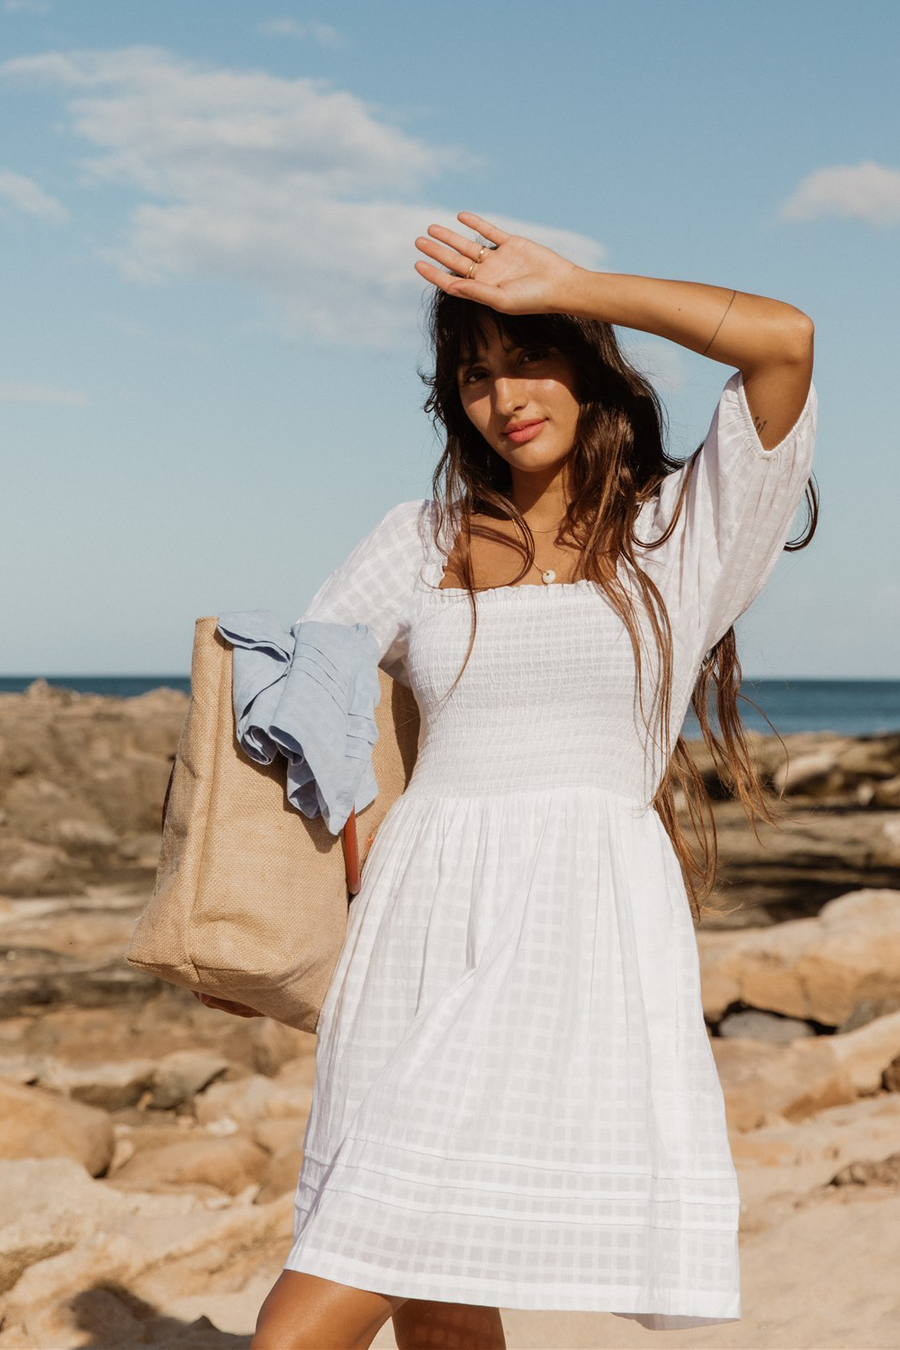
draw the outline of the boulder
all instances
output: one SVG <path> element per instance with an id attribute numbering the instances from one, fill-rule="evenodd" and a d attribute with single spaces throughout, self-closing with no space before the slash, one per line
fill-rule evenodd
<path id="1" fill-rule="evenodd" d="M 843 784 L 843 775 L 836 763 L 833 753 L 828 750 L 815 750 L 808 753 L 793 756 L 776 770 L 773 779 L 776 790 L 788 794 L 799 794 L 821 798 L 839 792 Z"/>
<path id="2" fill-rule="evenodd" d="M 735 1002 L 837 1027 L 845 1025 L 864 1002 L 875 1003 L 880 1015 L 900 1008 L 900 890 L 857 890 L 826 903 L 816 917 L 787 921 L 765 929 L 698 932 L 704 1012 L 709 1021 L 717 1023 Z"/>
<path id="3" fill-rule="evenodd" d="M 229 1060 L 213 1052 L 201 1050 L 179 1050 L 165 1056 L 155 1067 L 152 1095 L 149 1100 L 150 1107 L 158 1109 L 173 1109 L 200 1092 L 230 1068 Z"/>
<path id="4" fill-rule="evenodd" d="M 115 1063 L 67 1066 L 58 1073 L 69 1095 L 75 1100 L 109 1111 L 118 1111 L 137 1104 L 153 1081 L 156 1068 L 156 1063 L 148 1058 Z"/>
<path id="5" fill-rule="evenodd" d="M 312 1099 L 312 1086 L 310 1082 L 312 1067 L 308 1061 L 292 1062 L 281 1068 L 275 1079 L 254 1075 L 236 1082 L 217 1083 L 195 1098 L 195 1111 L 198 1121 L 203 1124 L 229 1119 L 244 1129 L 251 1129 L 260 1120 L 286 1117 L 304 1119 L 308 1116 Z"/>
<path id="6" fill-rule="evenodd" d="M 875 1185 L 900 1187 L 900 1151 L 881 1161 L 864 1160 L 852 1163 L 836 1172 L 830 1184 L 837 1186 L 846 1185 Z"/>
<path id="7" fill-rule="evenodd" d="M 77 1246 L 88 1239 L 104 1216 L 114 1205 L 106 1204 L 102 1187 L 92 1182 L 82 1166 L 73 1159 L 40 1155 L 40 1160 L 0 1161 L 0 1193 L 3 1197 L 3 1222 L 0 1226 L 0 1294 L 12 1289 L 28 1267 Z"/>
<path id="8" fill-rule="evenodd" d="M 11 896 L 25 896 L 39 892 L 51 893 L 69 887 L 72 865 L 64 850 L 26 840 L 9 839 L 0 846 L 0 890 Z"/>
<path id="9" fill-rule="evenodd" d="M 751 1040 L 713 1038 L 711 1043 L 724 1096 L 728 1129 L 742 1132 L 759 1128 L 776 1116 L 796 1121 L 828 1107 L 854 1101 L 856 1090 L 849 1074 L 824 1037 L 810 1040 L 802 1039 L 788 1045 L 777 1045 Z"/>
<path id="10" fill-rule="evenodd" d="M 0 1157 L 7 1159 L 67 1158 L 77 1160 L 93 1177 L 104 1173 L 112 1159 L 115 1141 L 111 1121 L 104 1111 L 80 1102 L 57 1096 L 36 1087 L 24 1087 L 15 1082 L 0 1081 Z"/>
<path id="11" fill-rule="evenodd" d="M 881 1087 L 884 1074 L 900 1053 L 900 1011 L 876 1019 L 856 1029 L 828 1038 L 828 1043 L 838 1062 L 843 1065 L 858 1094 L 876 1093 Z"/>
<path id="12" fill-rule="evenodd" d="M 900 808 L 900 774 L 887 780 L 879 782 L 874 788 L 870 800 L 872 805 L 880 808 L 895 809 Z"/>
<path id="13" fill-rule="evenodd" d="M 113 1187 L 145 1191 L 160 1191 L 196 1187 L 212 1187 L 233 1197 L 260 1182 L 268 1164 L 268 1156 L 264 1150 L 245 1137 L 236 1135 L 229 1138 L 210 1137 L 186 1139 L 155 1149 L 145 1148 L 140 1150 L 111 1176 L 108 1184 Z"/>
<path id="14" fill-rule="evenodd" d="M 796 1121 L 773 1114 L 768 1123 L 753 1131 L 731 1133 L 731 1151 L 739 1173 L 742 1204 L 742 1229 L 748 1209 L 759 1212 L 759 1206 L 773 1196 L 807 1196 L 818 1187 L 826 1186 L 839 1168 L 861 1159 L 880 1160 L 895 1152 L 900 1134 L 900 1099 L 890 1094 L 881 1094 L 830 1107 Z"/>
<path id="15" fill-rule="evenodd" d="M 274 1076 L 284 1064 L 290 1061 L 315 1054 L 316 1036 L 312 1033 L 293 1028 L 267 1017 L 251 1020 L 250 1033 L 253 1050 L 254 1067 L 259 1074 Z"/>
<path id="16" fill-rule="evenodd" d="M 844 774 L 853 776 L 888 780 L 895 776 L 899 766 L 889 752 L 888 743 L 880 738 L 870 739 L 861 737 L 851 743 L 837 755 L 837 765 Z"/>
<path id="17" fill-rule="evenodd" d="M 880 833 L 873 852 L 873 861 L 884 864 L 900 867 L 900 814 L 893 814 L 887 819 L 882 822 Z"/>

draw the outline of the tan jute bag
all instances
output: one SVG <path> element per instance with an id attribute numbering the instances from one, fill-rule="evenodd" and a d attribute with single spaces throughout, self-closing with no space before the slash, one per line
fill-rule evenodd
<path id="1" fill-rule="evenodd" d="M 216 616 L 196 620 L 191 673 L 191 698 L 178 745 L 164 811 L 161 845 L 154 894 L 138 921 L 125 960 L 172 983 L 246 1005 L 287 1025 L 313 1032 L 346 934 L 348 911 L 375 834 L 389 807 L 407 786 L 417 756 L 419 710 L 412 692 L 379 669 L 381 699 L 374 713 L 379 734 L 372 754 L 379 794 L 358 816 L 353 812 L 340 836 L 331 834 L 321 816 L 309 819 L 286 800 L 286 761 L 279 753 L 269 766 L 249 760 L 236 740 L 232 692 L 232 646 L 218 633 Z M 357 826 L 366 842 L 359 849 Z"/>

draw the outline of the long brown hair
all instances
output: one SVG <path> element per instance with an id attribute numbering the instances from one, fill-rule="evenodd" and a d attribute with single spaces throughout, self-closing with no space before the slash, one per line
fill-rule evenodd
<path id="1" fill-rule="evenodd" d="M 439 538 L 446 515 L 453 507 L 459 511 L 460 568 L 472 609 L 472 632 L 465 660 L 449 694 L 462 675 L 474 645 L 478 621 L 470 540 L 486 528 L 472 525 L 473 514 L 514 521 L 525 537 L 521 578 L 534 562 L 534 535 L 512 500 L 510 467 L 479 433 L 463 409 L 458 386 L 458 366 L 475 360 L 488 323 L 495 322 L 502 338 L 520 348 L 557 348 L 573 365 L 580 411 L 569 466 L 571 495 L 558 537 L 569 537 L 580 547 L 578 573 L 599 583 L 627 627 L 635 657 L 638 699 L 643 710 L 641 643 L 632 598 L 617 573 L 620 558 L 637 583 L 660 655 L 660 676 L 653 703 L 666 747 L 669 743 L 672 672 L 672 631 L 662 594 L 636 562 L 634 547 L 659 547 L 669 536 L 685 500 L 683 489 L 671 524 L 663 536 L 649 545 L 635 537 L 634 528 L 640 506 L 657 492 L 662 479 L 686 463 L 670 457 L 665 450 L 666 422 L 663 406 L 649 381 L 623 356 L 611 324 L 559 314 L 506 315 L 436 288 L 428 314 L 434 369 L 420 374 L 429 391 L 424 407 L 446 442 L 431 481 L 436 506 L 435 539 Z M 738 697 L 756 707 L 740 690 L 741 670 L 733 626 L 704 657 L 690 700 L 724 792 L 739 799 L 759 841 L 758 818 L 777 826 L 784 813 L 766 798 L 746 738 L 737 705 Z M 703 903 L 713 891 L 718 860 L 715 823 L 709 791 L 682 735 L 678 736 L 653 803 L 678 855 L 695 924 L 706 914 L 732 912 Z M 812 540 L 818 517 L 817 493 L 810 478 L 806 491 L 809 514 L 807 533 L 785 545 L 787 552 L 803 548 Z M 692 848 L 677 818 L 680 805 L 686 809 L 696 844 Z M 709 709 L 713 689 L 720 736 L 710 726 Z"/>

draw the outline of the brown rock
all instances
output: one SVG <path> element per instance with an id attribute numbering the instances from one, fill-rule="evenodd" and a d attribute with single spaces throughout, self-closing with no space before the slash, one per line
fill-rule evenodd
<path id="1" fill-rule="evenodd" d="M 827 1107 L 854 1101 L 856 1093 L 852 1080 L 824 1038 L 796 1041 L 786 1046 L 748 1040 L 713 1038 L 711 1043 L 724 1095 L 728 1127 L 737 1131 L 753 1130 L 764 1124 L 775 1114 L 790 1120 L 799 1120 Z"/>
<path id="2" fill-rule="evenodd" d="M 260 1181 L 268 1165 L 268 1157 L 264 1150 L 244 1137 L 235 1135 L 229 1138 L 205 1137 L 201 1139 L 186 1139 L 158 1149 L 141 1149 L 110 1178 L 108 1185 L 121 1188 L 153 1191 L 194 1186 L 213 1187 L 229 1195 L 237 1195 L 251 1185 Z"/>
<path id="3" fill-rule="evenodd" d="M 105 1112 L 79 1102 L 56 1096 L 36 1087 L 23 1087 L 13 1082 L 0 1082 L 0 1157 L 5 1159 L 66 1158 L 77 1160 L 93 1177 L 105 1172 L 113 1155 L 114 1139 L 112 1124 Z"/>
<path id="4" fill-rule="evenodd" d="M 303 1151 L 300 1147 L 290 1148 L 273 1155 L 269 1160 L 261 1180 L 261 1185 L 254 1202 L 256 1204 L 264 1204 L 276 1199 L 280 1196 L 296 1190 L 299 1175 L 303 1158 Z"/>
<path id="5" fill-rule="evenodd" d="M 201 1050 L 179 1050 L 165 1056 L 155 1068 L 153 1089 L 149 1105 L 157 1109 L 173 1109 L 202 1090 L 228 1070 L 230 1062 L 221 1055 Z"/>
<path id="6" fill-rule="evenodd" d="M 844 1066 L 858 1094 L 877 1092 L 882 1084 L 882 1078 L 894 1059 L 900 1055 L 900 1011 L 874 1020 L 854 1030 L 828 1037 L 828 1043 L 837 1060 Z"/>
<path id="7" fill-rule="evenodd" d="M 67 1090 L 73 1099 L 109 1111 L 117 1111 L 136 1104 L 153 1081 L 156 1066 L 153 1060 L 142 1059 L 109 1064 L 68 1066 L 63 1069 L 61 1075 Z"/>
<path id="8" fill-rule="evenodd" d="M 0 890 L 11 896 L 29 895 L 42 891 L 50 891 L 64 884 L 71 869 L 64 851 L 58 848 L 45 846 L 25 840 L 11 840 L 0 846 Z"/>
<path id="9" fill-rule="evenodd" d="M 808 753 L 792 756 L 787 764 L 783 764 L 775 771 L 774 782 L 776 790 L 788 794 L 798 793 L 819 798 L 828 796 L 840 790 L 843 784 L 843 776 L 835 761 L 833 753 L 828 750 L 816 750 Z"/>
<path id="10" fill-rule="evenodd" d="M 0 1294 L 10 1290 L 28 1267 L 68 1250 L 86 1240 L 108 1209 L 102 1187 L 91 1181 L 81 1165 L 70 1158 L 50 1158 L 40 1155 L 40 1160 L 0 1161 L 0 1193 L 3 1197 L 3 1221 L 0 1225 Z"/>
<path id="11" fill-rule="evenodd" d="M 900 1092 L 900 1053 L 886 1067 L 883 1072 L 882 1079 L 882 1085 L 886 1091 L 894 1093 Z"/>
<path id="12" fill-rule="evenodd" d="M 844 774 L 862 777 L 888 780 L 895 776 L 899 766 L 887 752 L 886 743 L 880 738 L 869 739 L 860 738 L 848 745 L 837 757 L 837 765 Z"/>
<path id="13" fill-rule="evenodd" d="M 877 1000 L 882 1013 L 900 1008 L 900 890 L 860 890 L 829 901 L 815 918 L 792 920 L 764 929 L 698 933 L 702 978 L 704 1012 L 710 1021 L 718 1022 L 730 1004 L 736 1002 L 834 1026 L 842 1026 L 864 1000 Z"/>
<path id="14" fill-rule="evenodd" d="M 298 1081 L 303 1075 L 299 1072 L 283 1077 L 283 1068 L 275 1081 L 256 1074 L 237 1082 L 217 1083 L 195 1098 L 195 1110 L 198 1121 L 203 1124 L 230 1119 L 243 1129 L 251 1129 L 259 1120 L 289 1117 L 302 1119 L 308 1116 L 312 1097 L 312 1089 L 307 1082 Z"/>
<path id="15" fill-rule="evenodd" d="M 284 1117 L 261 1120 L 253 1126 L 251 1138 L 272 1155 L 287 1151 L 296 1151 L 301 1148 L 304 1126 L 297 1118 Z"/>
<path id="16" fill-rule="evenodd" d="M 837 1186 L 846 1185 L 883 1185 L 896 1186 L 900 1185 L 900 1153 L 895 1153 L 882 1160 L 867 1160 L 854 1162 L 836 1172 L 830 1184 Z"/>
<path id="17" fill-rule="evenodd" d="M 900 866 L 900 814 L 893 815 L 882 823 L 879 839 L 873 852 L 875 861 Z"/>
<path id="18" fill-rule="evenodd" d="M 290 1027 L 269 1018 L 260 1018 L 252 1020 L 250 1033 L 253 1047 L 254 1068 L 261 1074 L 272 1076 L 287 1062 L 306 1056 L 315 1056 L 316 1038 L 314 1034 Z"/>
<path id="19" fill-rule="evenodd" d="M 900 808 L 900 774 L 876 785 L 872 794 L 871 801 L 872 805 L 882 808 Z"/>

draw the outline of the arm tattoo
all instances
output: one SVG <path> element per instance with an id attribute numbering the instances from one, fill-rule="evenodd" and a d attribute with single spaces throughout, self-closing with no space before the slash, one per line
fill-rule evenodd
<path id="1" fill-rule="evenodd" d="M 712 337 L 701 355 L 705 356 L 718 333 L 736 295 L 736 290 L 733 290 L 731 297 L 726 308 Z"/>

